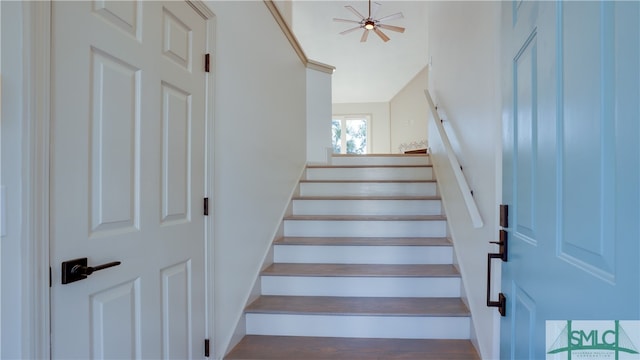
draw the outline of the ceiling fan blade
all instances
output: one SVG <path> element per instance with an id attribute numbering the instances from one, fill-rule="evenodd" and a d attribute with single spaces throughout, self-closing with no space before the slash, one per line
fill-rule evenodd
<path id="1" fill-rule="evenodd" d="M 380 30 L 376 27 L 374 27 L 373 30 L 384 42 L 386 42 L 390 40 L 390 38 Z"/>
<path id="2" fill-rule="evenodd" d="M 360 26 L 356 26 L 358 27 L 351 28 L 346 30 L 339 33 L 340 35 L 344 35 L 359 29 L 362 27 Z"/>
<path id="3" fill-rule="evenodd" d="M 381 4 L 377 2 L 373 2 L 372 4 L 371 2 L 371 9 L 370 18 L 373 19 L 374 19 L 381 5 Z"/>
<path id="4" fill-rule="evenodd" d="M 360 42 L 366 42 L 368 37 L 369 31 L 370 30 L 366 29 L 365 30 L 362 35 Z"/>
<path id="5" fill-rule="evenodd" d="M 404 17 L 402 13 L 400 12 L 398 13 L 397 13 L 383 17 L 379 19 L 376 20 L 379 22 L 381 22 L 386 20 L 390 20 L 399 19 Z"/>
<path id="6" fill-rule="evenodd" d="M 349 5 L 345 6 L 345 8 L 346 8 L 356 15 L 358 17 L 361 19 L 365 19 L 366 17 L 359 13 L 356 9 Z"/>
<path id="7" fill-rule="evenodd" d="M 333 21 L 338 22 L 354 23 L 358 24 L 362 23 L 360 21 L 350 20 L 347 19 L 333 18 Z"/>
<path id="8" fill-rule="evenodd" d="M 397 26 L 381 24 L 377 24 L 378 27 L 389 30 L 402 33 L 406 30 L 404 29 L 406 28 Z"/>

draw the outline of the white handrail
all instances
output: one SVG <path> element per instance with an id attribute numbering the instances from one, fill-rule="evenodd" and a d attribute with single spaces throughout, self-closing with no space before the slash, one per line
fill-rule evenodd
<path id="1" fill-rule="evenodd" d="M 460 189 L 470 217 L 472 221 L 474 228 L 479 228 L 483 227 L 483 221 L 468 184 L 462 172 L 461 167 L 449 140 L 436 107 L 428 90 L 425 89 L 425 95 L 429 104 L 436 127 L 438 130 L 454 174 Z"/>

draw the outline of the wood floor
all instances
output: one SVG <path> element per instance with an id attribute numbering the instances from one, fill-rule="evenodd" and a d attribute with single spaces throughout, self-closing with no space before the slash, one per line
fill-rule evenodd
<path id="1" fill-rule="evenodd" d="M 246 308 L 247 313 L 292 313 L 345 315 L 346 314 L 385 316 L 392 315 L 405 316 L 470 316 L 469 310 L 460 298 L 415 298 L 403 297 L 399 298 L 357 297 L 299 296 L 261 296 Z"/>
<path id="2" fill-rule="evenodd" d="M 451 264 L 422 264 L 408 265 L 402 264 L 398 265 L 394 264 L 308 264 L 286 263 L 274 263 L 262 272 L 262 276 L 318 276 L 329 277 L 333 276 L 338 277 L 367 277 L 371 276 L 382 277 L 458 277 L 460 272 Z"/>
<path id="3" fill-rule="evenodd" d="M 321 245 L 344 246 L 426 246 L 452 246 L 451 241 L 447 238 L 443 237 L 439 238 L 408 238 L 358 237 L 283 237 L 275 241 L 275 244 L 302 245 Z"/>
<path id="4" fill-rule="evenodd" d="M 423 339 L 419 340 L 401 339 L 371 339 L 349 338 L 309 337 L 266 336 L 244 336 L 244 338 L 225 359 L 232 360 L 266 360 L 270 359 L 291 360 L 416 360 L 475 360 L 479 358 L 473 346 L 469 340 L 443 340 Z"/>

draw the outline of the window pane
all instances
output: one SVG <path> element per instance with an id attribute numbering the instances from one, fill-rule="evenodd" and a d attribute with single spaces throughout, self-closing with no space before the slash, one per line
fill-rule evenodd
<path id="1" fill-rule="evenodd" d="M 352 119 L 350 120 L 346 120 L 346 141 L 347 153 L 352 154 L 366 154 L 366 137 L 367 125 L 365 119 Z"/>
<path id="2" fill-rule="evenodd" d="M 341 121 L 338 119 L 333 119 L 332 122 L 332 137 L 333 153 L 341 153 L 342 144 L 341 143 Z"/>

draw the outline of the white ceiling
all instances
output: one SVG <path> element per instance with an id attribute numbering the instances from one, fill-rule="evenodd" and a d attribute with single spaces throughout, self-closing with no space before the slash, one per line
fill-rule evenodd
<path id="1" fill-rule="evenodd" d="M 292 29 L 309 59 L 335 66 L 336 70 L 333 76 L 332 83 L 333 103 L 342 103 L 389 102 L 427 63 L 427 1 L 377 0 L 381 5 L 376 17 L 379 18 L 399 12 L 403 12 L 404 18 L 389 21 L 384 23 L 407 28 L 404 33 L 382 30 L 392 39 L 385 43 L 371 31 L 365 44 L 360 42 L 362 31 L 358 30 L 345 35 L 339 35 L 340 32 L 353 27 L 351 23 L 333 22 L 333 18 L 361 20 L 343 6 L 351 5 L 366 17 L 368 10 L 368 2 L 360 0 L 326 1 L 316 1 L 294 0 L 292 6 Z"/>

